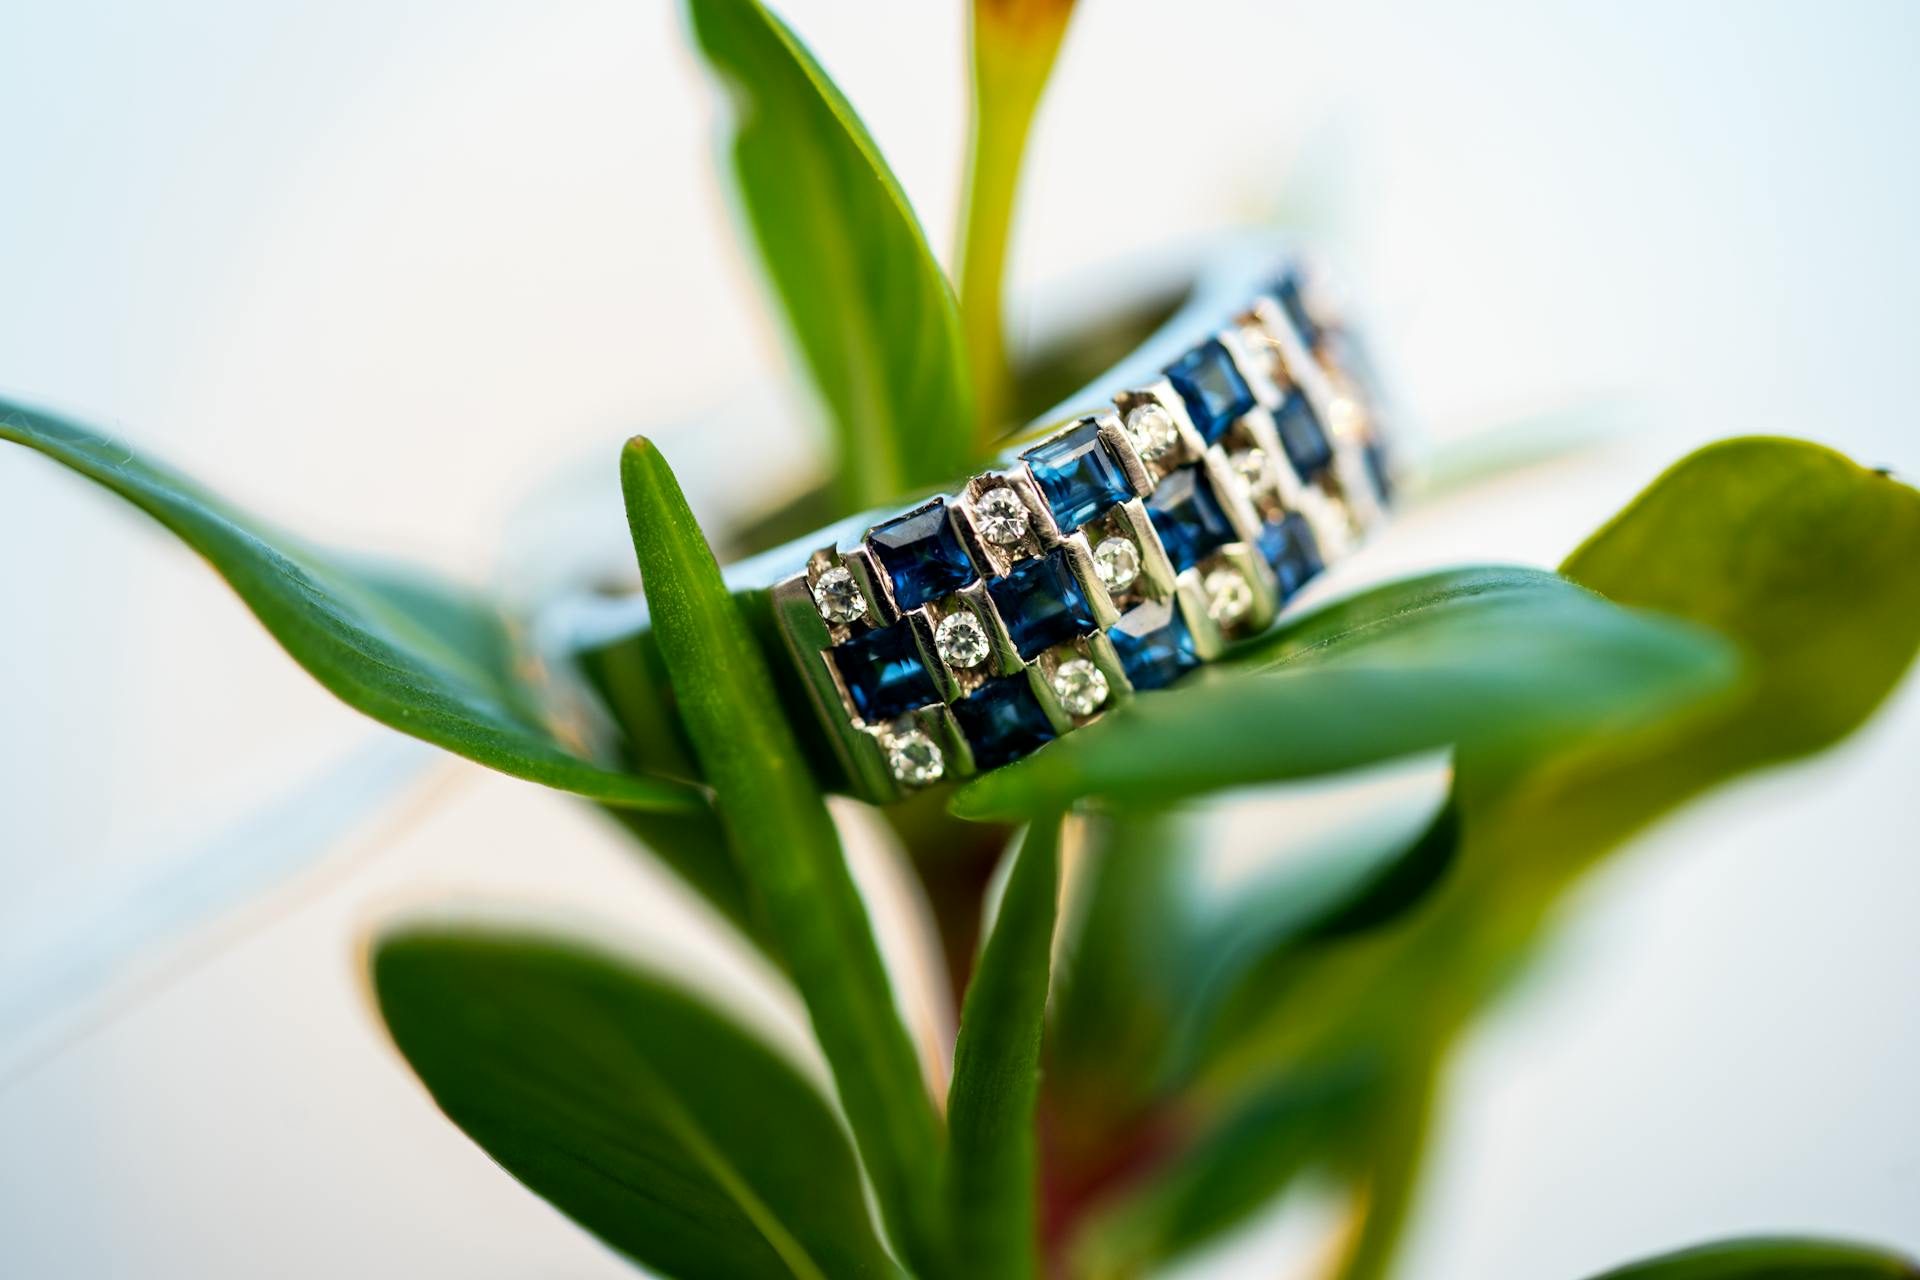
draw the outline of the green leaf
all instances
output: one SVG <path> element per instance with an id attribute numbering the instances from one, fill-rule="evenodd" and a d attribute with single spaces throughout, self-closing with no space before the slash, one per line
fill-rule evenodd
<path id="1" fill-rule="evenodd" d="M 973 111 L 959 277 L 960 311 L 967 354 L 977 390 L 978 453 L 986 455 L 1009 423 L 1012 382 L 1004 333 L 1004 277 L 1015 197 L 1030 127 L 1074 7 L 1073 0 L 974 0 L 972 24 Z"/>
<path id="2" fill-rule="evenodd" d="M 1035 822 L 1021 844 L 992 930 L 964 999 L 948 1103 L 951 1140 L 947 1199 L 955 1236 L 955 1258 L 958 1274 L 1022 1280 L 1035 1274 L 1037 1258 L 1036 1209 L 1035 1103 L 1059 890 L 1061 819 L 1055 815 Z"/>
<path id="3" fill-rule="evenodd" d="M 1597 723 L 1614 732 L 1724 688 L 1733 673 L 1729 653 L 1700 629 L 1621 609 L 1551 574 L 1521 569 L 1470 569 L 1390 584 L 1285 628 L 1224 670 L 1210 671 L 1179 689 L 1149 694 L 1025 759 L 977 779 L 956 793 L 954 811 L 971 818 L 1003 817 L 1092 795 L 1134 807 L 1166 803 L 1231 787 L 1332 772 L 1448 745 L 1462 752 L 1515 751 Z"/>
<path id="4" fill-rule="evenodd" d="M 1690 783 L 1764 760 L 1789 758 L 1827 746 L 1857 727 L 1895 685 L 1920 645 L 1920 492 L 1819 446 L 1785 439 L 1743 438 L 1712 445 L 1676 465 L 1569 558 L 1562 572 L 1619 603 L 1663 611 L 1713 628 L 1741 645 L 1751 673 L 1738 699 L 1715 717 L 1722 726 L 1738 721 L 1741 731 L 1714 745 L 1701 740 L 1689 746 L 1707 751 L 1684 768 Z"/>
<path id="5" fill-rule="evenodd" d="M 1823 1240 L 1762 1238 L 1715 1243 L 1679 1251 L 1606 1272 L 1595 1280 L 1913 1280 L 1920 1275 L 1920 1268 L 1911 1259 L 1879 1248 Z"/>
<path id="6" fill-rule="evenodd" d="M 1564 571 L 1625 604 L 1660 609 L 1719 631 L 1741 656 L 1738 679 L 1716 698 L 1683 705 L 1630 731 L 1573 735 L 1550 750 L 1511 758 L 1463 760 L 1455 783 L 1464 840 L 1451 874 L 1422 910 L 1396 927 L 1341 944 L 1291 950 L 1252 970 L 1219 1022 L 1223 1032 L 1194 1087 L 1221 1108 L 1301 1065 L 1360 1053 L 1393 1063 L 1397 1079 L 1437 1070 L 1454 1038 L 1513 977 L 1557 898 L 1595 861 L 1671 809 L 1739 773 L 1818 750 L 1856 728 L 1895 686 L 1920 646 L 1920 494 L 1816 446 L 1781 440 L 1738 440 L 1710 447 L 1678 464 L 1570 558 Z M 1402 1133 L 1398 1151 L 1372 1133 L 1368 1161 L 1401 1189 L 1417 1168 L 1414 1136 Z M 1390 1252 L 1397 1223 L 1367 1228 L 1368 1260 L 1355 1274 L 1378 1274 Z"/>
<path id="7" fill-rule="evenodd" d="M 851 106 L 793 33 L 756 0 L 688 0 L 698 46 L 733 98 L 733 159 L 745 213 L 793 334 L 834 421 L 845 510 L 875 506 L 912 489 L 950 482 L 968 469 L 972 405 L 955 300 L 900 186 Z"/>
<path id="8" fill-rule="evenodd" d="M 852 1151 L 836 1118 L 814 1087 L 780 1056 L 712 1009 L 657 977 L 567 942 L 495 933 L 413 929 L 378 942 L 370 971 L 381 1013 L 397 1045 L 447 1116 L 512 1175 L 608 1244 L 650 1269 L 686 1280 L 829 1280 L 900 1275 L 874 1235 Z"/>
<path id="9" fill-rule="evenodd" d="M 622 453 L 622 480 L 627 512 L 658 644 L 693 748 L 740 867 L 760 906 L 766 926 L 809 1011 L 890 1231 L 910 1260 L 922 1268 L 938 1248 L 939 1124 L 908 1035 L 901 1021 L 864 907 L 847 869 L 834 827 L 777 698 L 770 673 L 667 464 L 649 442 L 636 438 Z"/>
<path id="10" fill-rule="evenodd" d="M 511 670 L 511 648 L 503 620 L 488 606 L 462 592 L 419 575 L 319 550 L 234 508 L 190 480 L 109 437 L 45 412 L 0 399 L 0 437 L 25 445 L 85 476 L 147 513 L 206 559 L 296 662 L 342 701 L 387 726 L 503 772 L 618 806 L 669 813 L 694 812 L 701 799 L 691 788 L 602 768 L 568 746 L 540 716 L 531 691 Z"/>

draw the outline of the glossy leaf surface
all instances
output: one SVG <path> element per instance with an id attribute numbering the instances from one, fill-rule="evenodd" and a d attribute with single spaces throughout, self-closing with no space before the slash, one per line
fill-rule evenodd
<path id="1" fill-rule="evenodd" d="M 698 47 L 730 93 L 733 161 L 743 210 L 796 341 L 834 422 L 845 511 L 886 502 L 913 488 L 943 484 L 963 474 L 969 462 L 972 404 L 955 299 L 900 185 L 849 103 L 790 29 L 756 0 L 688 0 Z"/>
<path id="2" fill-rule="evenodd" d="M 900 1275 L 876 1239 L 847 1137 L 824 1099 L 788 1062 L 727 1018 L 658 977 L 571 943 L 507 934 L 421 929 L 383 939 L 372 956 L 372 981 L 382 1014 L 396 1043 L 444 1112 L 505 1170 L 611 1246 L 660 1274 L 692 1280 L 827 1280 Z"/>
<path id="3" fill-rule="evenodd" d="M 142 510 L 209 561 L 289 655 L 340 700 L 390 727 L 506 773 L 622 807 L 677 813 L 693 812 L 700 797 L 684 786 L 606 769 L 570 749 L 540 719 L 530 691 L 511 671 L 511 649 L 503 620 L 490 606 L 460 590 L 422 575 L 317 549 L 235 508 L 191 480 L 143 456 L 123 442 L 46 412 L 0 400 L 0 438 L 26 445 L 95 482 Z"/>
<path id="4" fill-rule="evenodd" d="M 1241 785 L 1328 773 L 1448 745 L 1463 751 L 1515 750 L 1597 722 L 1621 731 L 1680 702 L 1708 696 L 1731 680 L 1733 663 L 1724 647 L 1700 629 L 1619 608 L 1551 574 L 1523 569 L 1470 569 L 1393 583 L 1289 626 L 1227 665 L 1171 690 L 1139 696 L 1131 704 L 1015 763 L 973 781 L 956 796 L 955 811 L 970 817 L 999 817 L 1092 795 L 1132 806 L 1160 804 Z"/>
<path id="5" fill-rule="evenodd" d="M 771 674 L 668 465 L 650 442 L 636 439 L 623 451 L 621 471 L 627 511 L 657 641 L 692 745 L 738 865 L 762 913 L 766 930 L 807 1006 L 890 1230 L 913 1261 L 922 1262 L 939 1248 L 938 1170 L 941 1134 L 914 1050 L 899 1016 L 866 911 L 849 873 L 835 829 L 776 697 Z"/>
<path id="6" fill-rule="evenodd" d="M 1679 1251 L 1606 1272 L 1594 1280 L 1909 1280 L 1920 1275 L 1920 1268 L 1912 1259 L 1878 1248 L 1824 1240 L 1764 1238 L 1721 1242 Z"/>

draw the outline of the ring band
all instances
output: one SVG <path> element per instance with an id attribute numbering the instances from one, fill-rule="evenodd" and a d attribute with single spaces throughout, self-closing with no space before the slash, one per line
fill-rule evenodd
<path id="1" fill-rule="evenodd" d="M 857 516 L 728 569 L 729 584 L 761 624 L 790 702 L 803 705 L 838 764 L 822 781 L 878 804 L 998 767 L 1094 720 L 1140 691 L 1160 688 L 1272 625 L 1287 601 L 1328 563 L 1346 554 L 1382 520 L 1392 489 L 1380 397 L 1356 336 L 1328 301 L 1322 275 L 1270 246 L 1223 259 L 1174 318 L 1098 385 L 1111 399 L 1095 408 L 1047 418 L 961 487 L 890 514 Z M 606 658 L 645 636 L 644 621 L 631 615 L 575 650 L 619 714 L 621 680 Z"/>

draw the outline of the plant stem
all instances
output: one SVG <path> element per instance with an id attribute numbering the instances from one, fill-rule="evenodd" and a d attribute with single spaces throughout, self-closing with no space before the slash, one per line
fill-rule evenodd
<path id="1" fill-rule="evenodd" d="M 963 340 L 975 387 L 976 449 L 984 457 L 1004 430 L 1010 397 L 1010 374 L 1004 327 L 1004 279 L 1012 213 L 1030 125 L 1053 65 L 1073 7 L 1073 0 L 974 0 L 972 29 L 973 119 L 959 260 L 959 299 Z"/>

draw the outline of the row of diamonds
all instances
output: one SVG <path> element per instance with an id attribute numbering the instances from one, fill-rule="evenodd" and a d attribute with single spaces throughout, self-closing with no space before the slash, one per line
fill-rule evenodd
<path id="1" fill-rule="evenodd" d="M 1137 690 L 1161 687 L 1233 642 L 1267 628 L 1286 599 L 1377 520 L 1386 497 L 1386 462 L 1350 338 L 1323 318 L 1298 272 L 1289 271 L 1229 325 L 1174 362 L 1154 384 L 1116 396 L 1112 408 L 1076 420 L 967 486 L 872 528 L 852 550 L 824 549 L 810 559 L 806 586 L 830 637 L 824 659 L 849 721 L 877 743 L 896 782 L 910 788 L 999 766 L 1102 714 Z"/>

